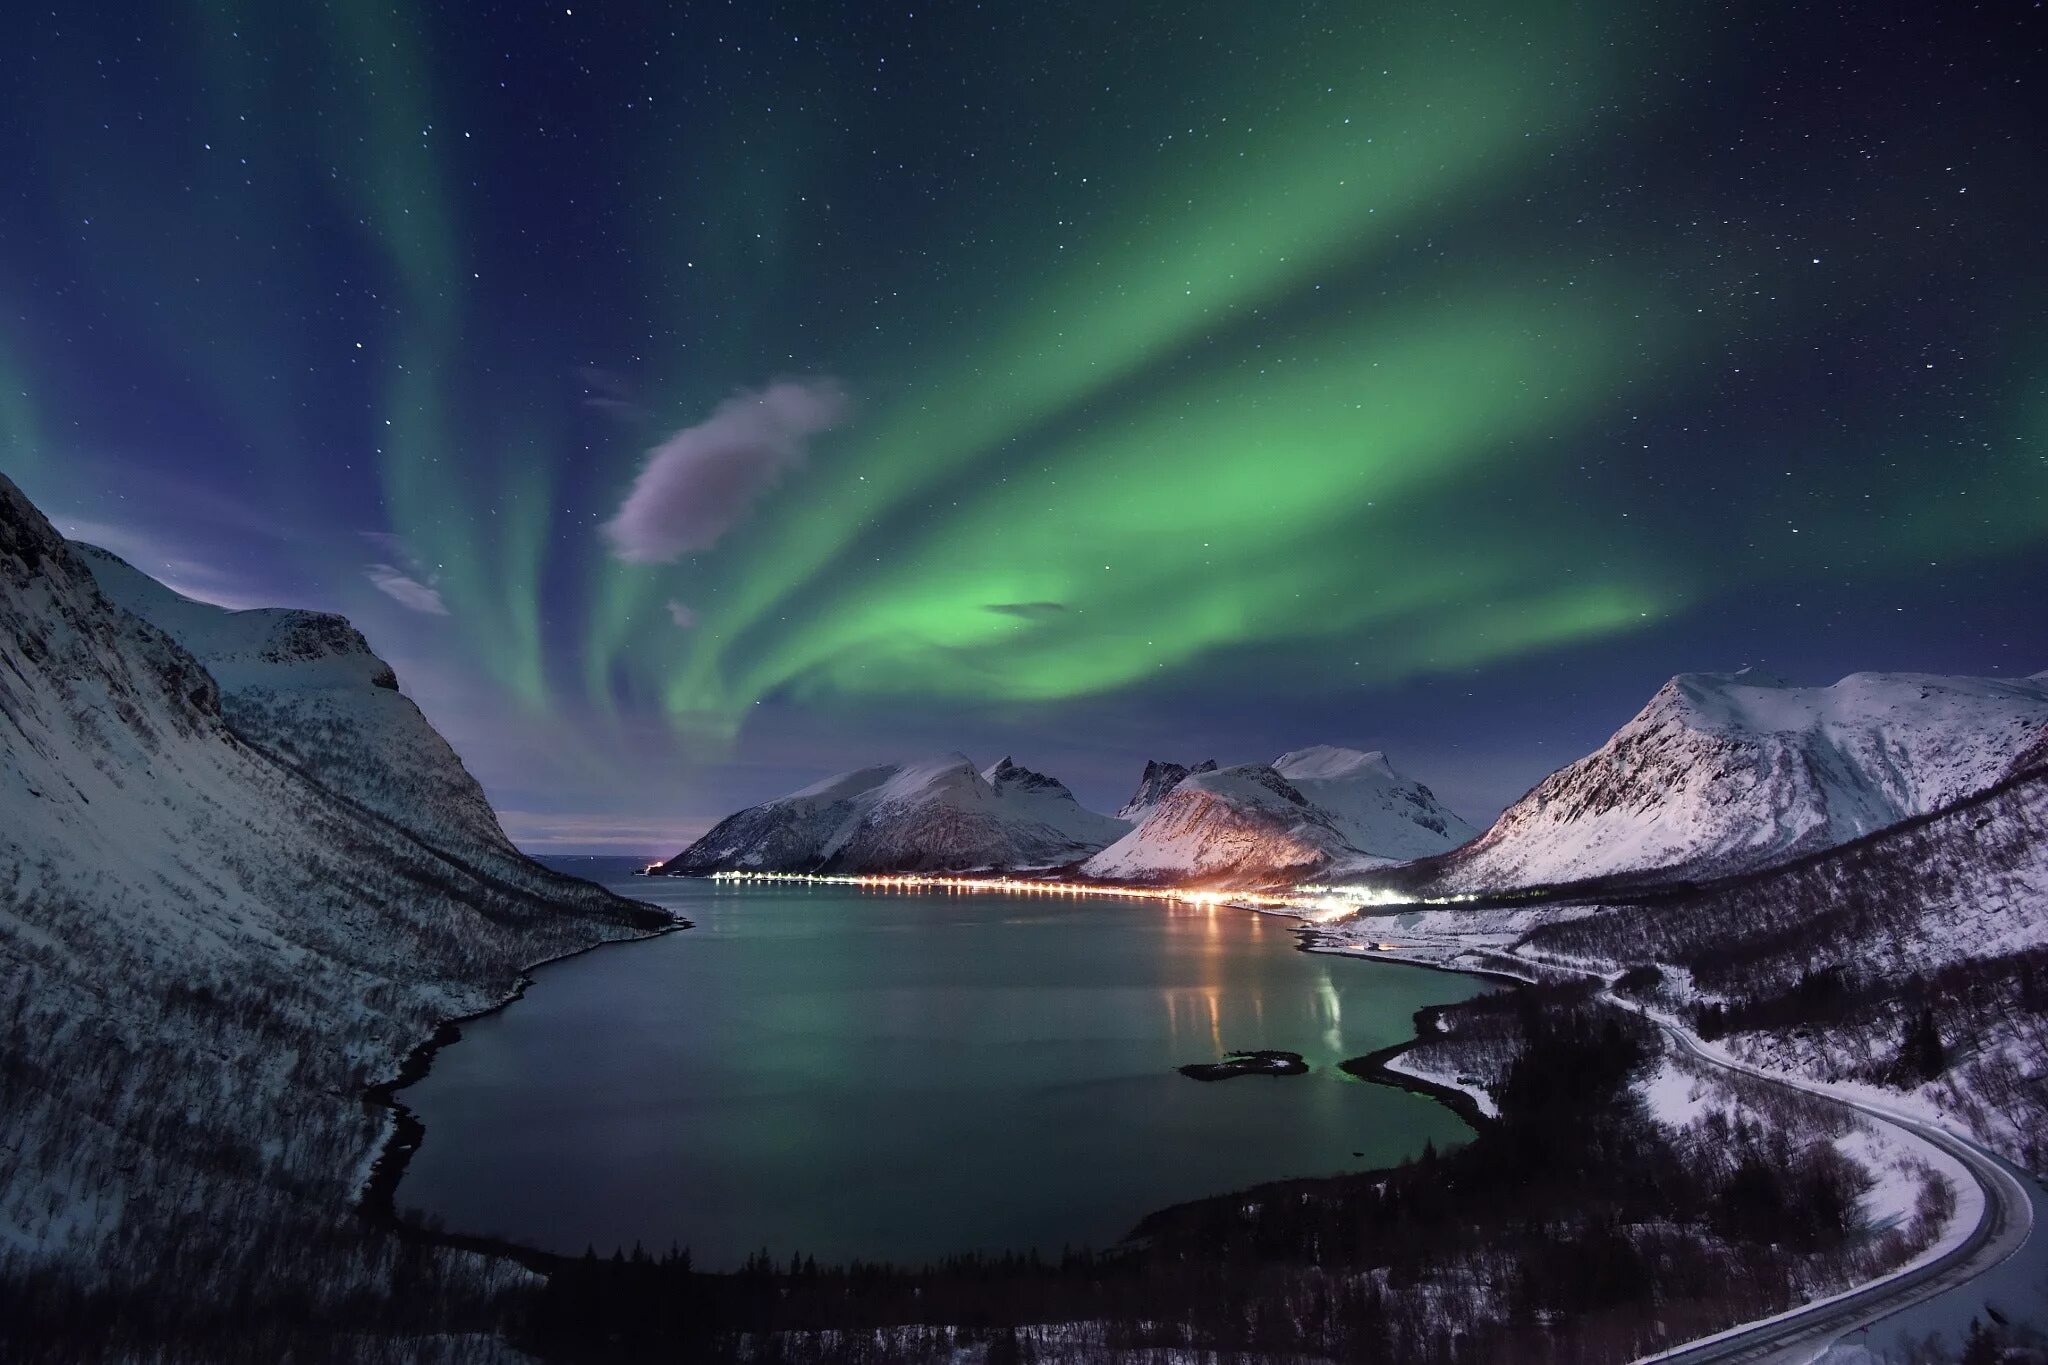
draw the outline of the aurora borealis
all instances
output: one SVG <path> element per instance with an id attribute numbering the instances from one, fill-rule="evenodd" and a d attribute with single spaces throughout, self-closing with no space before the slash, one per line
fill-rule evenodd
<path id="1" fill-rule="evenodd" d="M 533 846 L 647 851 L 826 769 L 939 747 L 1038 762 L 1112 802 L 1145 756 L 1243 760 L 1316 740 L 1380 746 L 1476 819 L 1608 732 L 1669 672 L 1763 662 L 1818 682 L 1861 667 L 2028 674 L 2048 666 L 2048 153 L 2035 118 L 2046 25 L 2038 8 L 1942 6 L 1864 14 L 1604 3 L 1101 5 L 264 6 L 188 0 L 152 7 L 86 5 L 15 18 L 0 102 L 0 464 L 65 524 L 196 594 L 341 609 L 362 625 Z M 738 436 L 682 504 L 642 503 L 645 554 L 608 532 L 657 452 L 777 385 L 832 401 L 783 430 L 770 468 Z"/>

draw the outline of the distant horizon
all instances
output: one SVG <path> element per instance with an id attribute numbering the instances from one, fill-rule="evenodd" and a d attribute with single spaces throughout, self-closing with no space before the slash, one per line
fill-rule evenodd
<path id="1" fill-rule="evenodd" d="M 833 775 L 874 764 L 855 764 L 842 768 L 823 769 L 779 791 L 735 805 L 699 828 L 672 836 L 673 846 L 623 853 L 619 844 L 575 844 L 564 838 L 564 847 L 542 846 L 554 841 L 523 838 L 508 829 L 508 835 L 522 852 L 535 857 L 617 857 L 652 862 L 668 860 L 702 836 L 726 816 L 797 791 Z M 1143 772 L 1143 761 L 1138 763 L 1122 793 L 1106 800 L 1098 792 L 1093 799 L 1062 773 L 1009 751 L 982 758 L 961 749 L 942 749 L 877 761 L 881 763 L 911 762 L 959 752 L 980 771 L 1008 756 L 1019 765 L 1066 782 L 1083 808 L 1112 816 L 1130 796 Z M 1758 663 L 1723 669 L 1683 669 L 1671 675 L 1664 682 L 1689 674 L 1737 675 L 1750 671 L 1779 679 L 1795 689 L 1829 688 L 1848 678 L 1868 674 L 1917 674 L 1942 677 L 1977 677 L 2016 682 L 2048 675 L 2048 668 L 2017 673 L 1941 674 L 1922 669 L 1856 668 L 1822 682 L 1805 681 Z M 1654 693 L 1654 688 L 1636 707 L 1616 717 L 1608 732 L 1592 745 L 1533 775 L 1514 795 L 1480 814 L 1446 799 L 1445 804 L 1482 834 L 1504 811 L 1552 773 L 1593 752 L 1640 711 Z M 1212 754 L 1148 759 L 1192 765 L 1213 757 L 1221 767 L 1270 762 L 1272 758 L 1227 760 Z M 1390 766 L 1403 777 L 1422 783 L 1442 798 L 1444 794 L 1423 774 L 1409 771 L 1394 753 L 1385 753 Z M 1272 757 L 1322 744 L 1362 752 L 1386 752 L 1373 746 L 1312 741 L 1273 751 Z"/>

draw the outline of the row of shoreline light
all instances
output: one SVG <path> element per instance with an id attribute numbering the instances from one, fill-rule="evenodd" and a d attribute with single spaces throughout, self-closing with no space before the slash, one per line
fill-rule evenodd
<path id="1" fill-rule="evenodd" d="M 1163 901 L 1209 907 L 1222 906 L 1258 910 L 1279 910 L 1318 924 L 1348 918 L 1368 908 L 1445 905 L 1476 900 L 1470 893 L 1444 897 L 1407 898 L 1375 888 L 1305 885 L 1287 893 L 1144 887 L 999 876 L 923 873 L 875 874 L 870 875 L 724 870 L 707 875 L 712 882 L 752 884 L 771 883 L 844 886 L 881 891 L 1011 894 Z M 644 875 L 662 875 L 659 863 L 646 866 Z"/>
<path id="2" fill-rule="evenodd" d="M 1225 905 L 1265 908 L 1292 908 L 1300 905 L 1298 898 L 1270 893 L 1139 887 L 994 876 L 982 877 L 951 874 L 875 874 L 871 875 L 733 871 L 717 871 L 708 876 L 713 882 L 780 883 L 845 886 L 881 890 L 968 892 L 1117 898 L 1174 901 L 1204 906 Z"/>

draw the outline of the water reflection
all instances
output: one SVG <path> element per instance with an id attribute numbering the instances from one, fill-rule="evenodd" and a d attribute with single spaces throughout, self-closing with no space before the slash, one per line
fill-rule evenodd
<path id="1" fill-rule="evenodd" d="M 1415 1008 L 1475 989 L 1455 978 L 1365 962 L 1333 963 L 1297 952 L 1286 923 L 1223 907 L 829 886 L 714 887 L 674 879 L 621 879 L 621 890 L 674 905 L 698 923 L 694 931 L 545 968 L 519 1005 L 472 1025 L 407 1096 L 429 1133 L 397 1197 L 463 1231 L 502 1231 L 568 1253 L 632 1243 L 689 1245 L 701 1266 L 730 1267 L 761 1246 L 837 1260 L 1112 1242 L 1149 1211 L 1193 1197 L 1291 1176 L 1391 1163 L 1464 1131 L 1439 1105 L 1389 1089 L 1349 1084 L 1329 1063 L 1406 1037 Z M 1237 1047 L 1301 1051 L 1317 1070 L 1287 1082 L 1188 1083 L 1175 1068 Z"/>
<path id="2" fill-rule="evenodd" d="M 1161 990 L 1167 1021 L 1167 1032 L 1176 1048 L 1188 1051 L 1206 1045 L 1210 1050 L 1219 1054 L 1225 1050 L 1222 1038 L 1222 988 L 1218 985 L 1179 988 L 1168 987 Z"/>

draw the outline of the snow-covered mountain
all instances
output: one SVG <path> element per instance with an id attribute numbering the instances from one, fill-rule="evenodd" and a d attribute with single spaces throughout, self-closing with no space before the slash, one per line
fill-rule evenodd
<path id="1" fill-rule="evenodd" d="M 329 789 L 401 824 L 444 852 L 523 880 L 533 865 L 506 838 L 483 792 L 452 749 L 399 688 L 393 671 L 342 616 L 290 609 L 230 610 L 185 598 L 97 546 L 73 546 L 108 599 L 159 628 L 196 657 L 220 686 L 224 718 L 241 737 L 305 770 Z"/>
<path id="2" fill-rule="evenodd" d="M 2048 742 L 2048 674 L 2014 680 L 1893 673 L 1857 673 L 1827 687 L 1798 687 L 1755 671 L 1678 675 L 1598 751 L 1551 775 L 1507 810 L 1482 837 L 1431 866 L 1432 886 L 1442 890 L 1492 890 L 1675 870 L 1692 877 L 1728 873 L 1831 847 L 1988 788 Z"/>
<path id="3" fill-rule="evenodd" d="M 1062 782 L 1004 760 L 979 773 L 965 756 L 954 754 L 921 761 L 883 765 L 842 774 L 730 816 L 659 869 L 666 873 L 701 874 L 724 870 L 863 872 L 1005 870 L 1053 867 L 1071 863 L 1105 846 L 1129 828 L 1124 822 L 1083 809 Z"/>
<path id="4" fill-rule="evenodd" d="M 1321 745 L 1285 753 L 1275 760 L 1272 768 L 1313 804 L 1327 814 L 1351 847 L 1375 857 L 1404 860 L 1440 853 L 1472 838 L 1479 831 L 1439 802 L 1428 787 L 1399 775 L 1390 765 L 1384 753 Z"/>
<path id="5" fill-rule="evenodd" d="M 1248 764 L 1185 776 L 1156 801 L 1136 829 L 1083 864 L 1082 875 L 1100 880 L 1204 885 L 1262 885 L 1302 879 L 1337 869 L 1358 869 L 1443 851 L 1471 834 L 1470 826 L 1440 805 L 1427 788 L 1402 777 L 1388 765 L 1383 754 L 1320 746 L 1284 754 L 1272 765 Z"/>
<path id="6" fill-rule="evenodd" d="M 1132 795 L 1116 813 L 1117 818 L 1133 824 L 1139 823 L 1170 790 L 1189 775 L 1215 771 L 1218 765 L 1213 758 L 1191 767 L 1169 762 L 1148 760 L 1138 785 Z"/>
<path id="7" fill-rule="evenodd" d="M 443 1020 L 500 1000 L 528 962 L 662 925 L 660 914 L 508 854 L 487 868 L 443 850 L 462 815 L 417 830 L 384 810 L 433 814 L 424 806 L 374 802 L 381 743 L 358 755 L 361 773 L 339 766 L 344 729 L 312 742 L 255 724 L 194 654 L 102 591 L 86 561 L 5 478 L 0 478 L 0 1076 L 0 1258 L 11 1271 L 82 1277 L 117 1301 L 176 1259 L 181 1285 L 233 1284 L 253 1302 L 321 1303 L 389 1279 L 385 1252 L 348 1210 L 386 1126 L 359 1098 Z M 268 678 L 299 666 L 335 675 L 314 692 L 353 687 L 397 699 L 386 670 L 339 618 L 245 613 L 209 644 L 230 679 L 244 665 Z M 401 791 L 413 786 L 417 764 L 383 774 Z"/>

